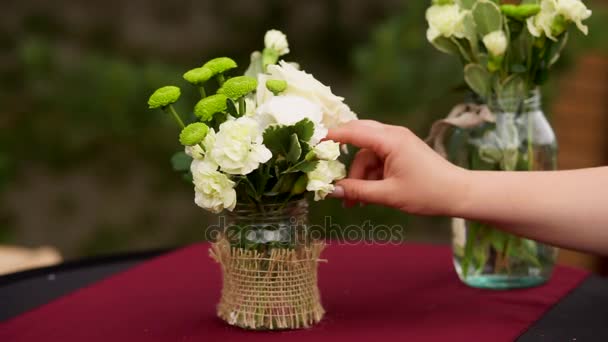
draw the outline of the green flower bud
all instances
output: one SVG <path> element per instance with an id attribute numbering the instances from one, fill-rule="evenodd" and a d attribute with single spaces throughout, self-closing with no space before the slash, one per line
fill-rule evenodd
<path id="1" fill-rule="evenodd" d="M 199 123 L 193 123 L 185 127 L 181 132 L 179 138 L 181 144 L 185 146 L 192 146 L 197 144 L 203 141 L 209 131 L 209 127 L 203 123 L 197 122 Z"/>
<path id="2" fill-rule="evenodd" d="M 217 92 L 219 94 L 223 94 L 232 99 L 236 100 L 248 94 L 256 89 L 257 85 L 257 79 L 247 76 L 239 76 L 227 80 Z"/>
<path id="3" fill-rule="evenodd" d="M 226 111 L 227 107 L 227 97 L 222 94 L 215 94 L 200 100 L 195 106 L 194 111 L 195 115 L 202 121 L 207 121 L 211 120 L 216 113 Z"/>
<path id="4" fill-rule="evenodd" d="M 517 5 L 509 4 L 505 4 L 500 6 L 501 11 L 508 17 L 518 20 L 522 21 L 539 13 L 541 9 L 539 4 L 527 4 Z"/>
<path id="5" fill-rule="evenodd" d="M 183 78 L 190 83 L 194 85 L 200 85 L 207 81 L 215 75 L 212 70 L 206 67 L 200 67 L 198 68 L 192 69 L 187 72 L 183 75 Z"/>
<path id="6" fill-rule="evenodd" d="M 291 195 L 298 195 L 304 193 L 306 190 L 307 185 L 308 181 L 308 178 L 306 174 L 302 174 L 296 181 L 293 186 L 291 190 Z"/>
<path id="7" fill-rule="evenodd" d="M 452 5 L 454 2 L 454 0 L 433 0 L 432 3 L 434 5 L 440 5 L 438 6 L 447 5 Z"/>
<path id="8" fill-rule="evenodd" d="M 166 86 L 158 89 L 151 95 L 148 101 L 149 108 L 152 109 L 160 108 L 164 108 L 174 103 L 180 98 L 181 92 L 179 88 L 175 86 Z"/>
<path id="9" fill-rule="evenodd" d="M 266 88 L 270 91 L 275 95 L 277 95 L 281 93 L 286 90 L 287 86 L 287 82 L 283 80 L 267 80 L 266 83 Z"/>
<path id="10" fill-rule="evenodd" d="M 227 57 L 221 57 L 210 60 L 202 66 L 210 69 L 213 73 L 215 75 L 223 73 L 229 70 L 238 67 L 235 61 Z"/>

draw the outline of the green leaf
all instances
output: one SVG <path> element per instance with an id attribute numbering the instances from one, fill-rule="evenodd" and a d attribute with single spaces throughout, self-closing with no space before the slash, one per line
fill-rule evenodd
<path id="1" fill-rule="evenodd" d="M 504 233 L 495 229 L 491 229 L 490 231 L 489 229 L 489 234 L 492 246 L 495 250 L 501 253 L 503 252 L 507 244 L 507 242 L 509 238 L 509 234 Z"/>
<path id="2" fill-rule="evenodd" d="M 301 144 L 300 146 L 298 135 L 294 132 L 290 137 L 290 143 L 288 152 L 286 156 L 286 160 L 292 163 L 296 163 L 299 159 L 301 155 L 302 151 Z"/>
<path id="3" fill-rule="evenodd" d="M 522 64 L 516 63 L 518 64 L 515 64 L 511 65 L 510 70 L 511 72 L 516 73 L 525 73 L 527 70 L 526 66 Z"/>
<path id="4" fill-rule="evenodd" d="M 184 152 L 180 151 L 181 152 L 176 152 L 171 158 L 171 162 L 173 170 L 178 171 L 189 171 L 190 167 L 190 163 L 191 165 L 193 158 L 188 155 Z"/>
<path id="5" fill-rule="evenodd" d="M 464 251 L 464 255 L 461 261 L 462 275 L 465 280 L 468 275 L 469 269 L 473 261 L 474 255 L 474 247 L 477 241 L 478 237 L 478 223 L 474 221 L 468 221 L 466 232 L 466 239 Z"/>
<path id="6" fill-rule="evenodd" d="M 499 85 L 497 92 L 497 101 L 502 110 L 512 113 L 517 111 L 526 95 L 526 83 L 523 77 L 519 74 L 513 74 L 508 77 L 502 82 Z"/>
<path id="7" fill-rule="evenodd" d="M 291 174 L 286 174 L 280 177 L 277 182 L 273 187 L 270 192 L 269 192 L 264 195 L 271 196 L 275 196 L 284 193 L 290 192 L 292 188 L 298 177 L 298 174 L 289 173 Z"/>
<path id="8" fill-rule="evenodd" d="M 473 17 L 478 34 L 482 37 L 490 33 L 501 29 L 503 24 L 503 17 L 501 13 L 500 8 L 495 3 L 485 0 L 480 0 L 473 6 L 472 11 Z"/>
<path id="9" fill-rule="evenodd" d="M 465 9 L 469 10 L 472 9 L 477 0 L 457 0 L 458 5 L 462 8 Z"/>
<path id="10" fill-rule="evenodd" d="M 283 173 L 285 174 L 289 173 L 304 172 L 306 173 L 311 172 L 316 168 L 318 161 L 309 161 L 303 160 L 305 161 L 300 162 L 284 171 Z"/>
<path id="11" fill-rule="evenodd" d="M 469 43 L 473 56 L 477 56 L 479 51 L 478 46 L 478 41 L 477 32 L 474 21 L 472 13 L 468 12 L 463 19 L 463 23 L 465 36 Z"/>
<path id="12" fill-rule="evenodd" d="M 280 155 L 286 158 L 290 150 L 293 133 L 296 135 L 301 146 L 308 142 L 311 138 L 314 132 L 314 125 L 309 119 L 304 119 L 291 126 L 272 125 L 265 130 L 263 134 L 264 140 L 264 145 L 273 152 L 273 155 Z M 300 149 L 300 154 L 303 152 Z"/>
<path id="13" fill-rule="evenodd" d="M 476 64 L 467 64 L 464 69 L 464 77 L 467 84 L 472 90 L 483 98 L 487 98 L 489 94 L 490 90 L 490 85 L 491 77 L 489 73 L 485 68 L 480 65 Z"/>
<path id="14" fill-rule="evenodd" d="M 314 133 L 314 123 L 312 122 L 308 119 L 304 119 L 295 124 L 295 132 L 300 140 L 300 141 L 305 142 L 309 142 L 312 137 Z"/>
<path id="15" fill-rule="evenodd" d="M 435 48 L 442 52 L 449 54 L 455 55 L 459 55 L 460 53 L 459 47 L 451 40 L 448 38 L 441 36 L 432 41 L 431 43 L 435 46 Z"/>

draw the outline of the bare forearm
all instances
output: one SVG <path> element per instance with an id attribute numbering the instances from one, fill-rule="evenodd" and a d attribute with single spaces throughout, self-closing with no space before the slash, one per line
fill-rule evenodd
<path id="1" fill-rule="evenodd" d="M 608 255 L 608 167 L 600 168 L 571 171 L 539 172 L 498 172 L 468 171 L 464 173 L 463 179 L 465 198 L 461 205 L 455 207 L 452 214 L 456 216 L 493 223 L 502 228 L 513 233 L 535 239 L 545 241 L 551 244 Z"/>

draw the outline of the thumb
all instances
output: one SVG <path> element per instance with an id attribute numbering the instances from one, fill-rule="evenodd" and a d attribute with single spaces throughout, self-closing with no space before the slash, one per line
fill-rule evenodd
<path id="1" fill-rule="evenodd" d="M 354 202 L 361 202 L 385 205 L 387 205 L 391 195 L 390 186 L 388 185 L 386 180 L 372 180 L 350 179 L 345 179 L 340 181 L 336 184 L 334 192 L 331 195 L 331 197 L 343 199 Z"/>

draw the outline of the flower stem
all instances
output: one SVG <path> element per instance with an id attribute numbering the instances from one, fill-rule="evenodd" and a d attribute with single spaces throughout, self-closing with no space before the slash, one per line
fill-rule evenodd
<path id="1" fill-rule="evenodd" d="M 168 108 L 169 111 L 172 115 L 178 124 L 182 129 L 186 127 L 178 114 L 172 105 L 169 105 Z"/>
<path id="2" fill-rule="evenodd" d="M 242 97 L 238 100 L 239 106 L 239 114 L 240 116 L 244 116 L 246 111 L 246 106 L 244 97 Z"/>
<path id="3" fill-rule="evenodd" d="M 225 82 L 225 78 L 223 74 L 219 74 L 216 76 L 219 86 L 221 87 L 224 83 Z"/>
<path id="4" fill-rule="evenodd" d="M 201 98 L 202 99 L 204 99 L 206 96 L 206 92 L 204 86 L 201 85 L 198 87 L 200 92 Z"/>

